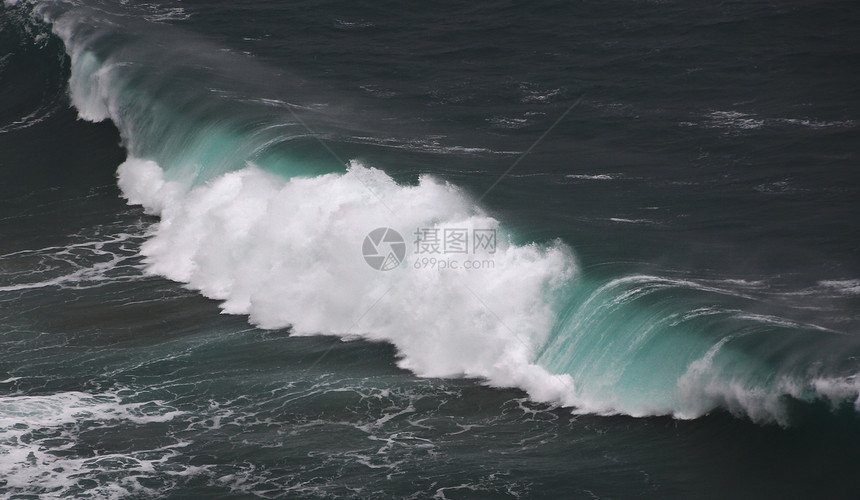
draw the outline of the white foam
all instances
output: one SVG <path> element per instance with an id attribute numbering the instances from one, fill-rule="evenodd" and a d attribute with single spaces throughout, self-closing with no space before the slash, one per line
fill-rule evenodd
<path id="1" fill-rule="evenodd" d="M 8 492 L 36 494 L 43 498 L 67 497 L 84 483 L 97 483 L 89 492 L 101 498 L 119 498 L 147 490 L 136 481 L 137 476 L 153 474 L 170 457 L 179 454 L 173 450 L 186 445 L 180 443 L 154 450 L 145 450 L 129 455 L 113 453 L 96 452 L 95 456 L 85 458 L 70 453 L 79 439 L 78 434 L 86 421 L 99 426 L 109 426 L 129 422 L 141 425 L 153 422 L 167 422 L 183 414 L 159 401 L 140 403 L 124 403 L 116 393 L 92 394 L 81 392 L 64 392 L 49 395 L 33 396 L 0 396 L 0 476 L 4 481 L 3 489 Z M 103 475 L 117 473 L 112 480 Z"/>
<path id="2" fill-rule="evenodd" d="M 852 128 L 856 126 L 856 122 L 853 120 L 831 121 L 826 121 L 807 119 L 781 118 L 783 119 L 776 119 L 777 122 L 793 125 L 801 126 L 815 129 L 836 127 L 837 128 Z"/>
<path id="3" fill-rule="evenodd" d="M 562 243 L 513 245 L 496 220 L 482 213 L 458 187 L 424 175 L 417 186 L 398 185 L 385 173 L 352 161 L 346 173 L 286 180 L 251 165 L 186 192 L 180 184 L 165 180 L 156 163 L 130 158 L 118 171 L 120 185 L 130 201 L 162 216 L 152 238 L 142 246 L 149 272 L 186 283 L 209 297 L 223 301 L 221 308 L 228 313 L 249 315 L 251 322 L 265 328 L 292 327 L 297 334 L 357 335 L 393 343 L 402 355 L 399 365 L 423 376 L 467 376 L 485 378 L 493 385 L 522 387 L 538 400 L 569 401 L 570 380 L 556 377 L 533 363 L 535 352 L 543 343 L 555 320 L 557 292 L 571 283 L 576 267 L 570 250 Z M 419 228 L 498 230 L 496 253 L 482 250 L 468 257 L 493 261 L 493 266 L 482 269 L 415 269 L 413 235 Z M 387 273 L 371 268 L 363 259 L 361 244 L 367 234 L 377 227 L 392 227 L 406 237 L 410 253 L 406 263 Z"/>
<path id="4" fill-rule="evenodd" d="M 115 273 L 119 267 L 136 267 L 136 254 L 133 249 L 124 248 L 124 243 L 143 238 L 142 229 L 140 235 L 122 232 L 68 245 L 21 251 L 0 255 L 0 262 L 9 266 L 10 271 L 5 274 L 3 281 L 12 281 L 12 284 L 0 284 L 0 292 L 21 291 L 48 287 L 77 288 L 95 287 L 116 281 L 128 279 L 128 275 Z M 40 265 L 36 267 L 15 263 L 16 259 L 38 259 Z"/>
<path id="5" fill-rule="evenodd" d="M 613 176 L 605 174 L 571 174 L 564 177 L 579 180 L 613 180 L 614 178 Z"/>
<path id="6" fill-rule="evenodd" d="M 860 294 L 860 280 L 856 279 L 852 279 L 848 280 L 831 280 L 819 281 L 819 285 L 828 289 L 834 290 L 841 294 L 850 295 L 856 295 Z"/>
<path id="7" fill-rule="evenodd" d="M 169 182 L 164 180 L 161 168 L 153 161 L 131 159 L 119 166 L 117 174 L 119 187 L 130 204 L 142 205 L 147 213 L 154 214 L 161 214 L 167 206 L 170 201 L 179 199 L 185 191 L 184 187 L 177 182 Z"/>
<path id="8" fill-rule="evenodd" d="M 817 393 L 828 398 L 833 404 L 837 404 L 841 401 L 848 399 L 854 399 L 854 408 L 860 412 L 860 376 L 854 375 L 845 377 L 818 377 L 813 380 L 813 385 Z"/>
<path id="9" fill-rule="evenodd" d="M 520 89 L 523 95 L 520 102 L 529 103 L 546 103 L 559 96 L 564 92 L 564 88 L 545 89 L 539 88 L 534 84 L 527 82 L 522 82 L 520 85 Z"/>
<path id="10" fill-rule="evenodd" d="M 647 219 L 633 219 L 613 217 L 608 219 L 610 221 L 619 223 L 634 224 L 655 224 L 655 222 Z"/>
<path id="11" fill-rule="evenodd" d="M 703 126 L 707 128 L 714 128 L 744 130 L 752 130 L 761 128 L 765 126 L 773 126 L 788 125 L 805 127 L 813 129 L 834 128 L 852 128 L 856 126 L 856 121 L 852 120 L 833 121 L 819 120 L 804 118 L 767 118 L 759 117 L 754 114 L 733 111 L 714 111 L 707 114 L 708 122 L 704 123 L 685 121 L 679 125 L 688 127 Z"/>
<path id="12" fill-rule="evenodd" d="M 526 118 L 519 118 L 499 116 L 495 116 L 486 120 L 494 127 L 504 129 L 518 129 L 527 127 L 532 125 L 532 121 Z"/>
<path id="13" fill-rule="evenodd" d="M 758 129 L 765 125 L 765 121 L 755 117 L 755 115 L 733 111 L 713 111 L 708 116 L 712 121 L 712 126 L 719 128 L 731 128 L 745 130 Z"/>

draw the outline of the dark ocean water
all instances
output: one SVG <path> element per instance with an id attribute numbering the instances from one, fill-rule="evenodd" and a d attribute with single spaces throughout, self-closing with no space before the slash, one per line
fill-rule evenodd
<path id="1" fill-rule="evenodd" d="M 130 2 L 21 0 L 0 9 L 0 497 L 581 498 L 855 498 L 860 490 L 860 190 L 857 149 L 860 138 L 860 6 L 855 2 L 502 2 L 497 4 L 358 2 Z M 405 260 L 392 244 L 364 239 L 379 226 L 403 235 Z M 382 272 L 367 264 L 368 247 L 398 266 Z M 476 233 L 495 236 L 494 246 L 476 246 Z M 461 253 L 448 232 L 472 238 Z"/>

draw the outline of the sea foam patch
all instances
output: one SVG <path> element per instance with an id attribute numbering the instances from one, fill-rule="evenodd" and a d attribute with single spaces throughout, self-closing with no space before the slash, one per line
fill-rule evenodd
<path id="1" fill-rule="evenodd" d="M 160 401 L 141 403 L 126 402 L 117 393 L 62 392 L 48 395 L 32 396 L 0 396 L 0 446 L 0 493 L 17 493 L 38 495 L 42 497 L 66 497 L 84 494 L 107 498 L 119 498 L 133 494 L 151 495 L 156 493 L 138 481 L 170 466 L 166 462 L 188 443 L 177 442 L 158 449 L 137 451 L 132 454 L 107 451 L 77 452 L 81 433 L 89 429 L 104 429 L 129 425 L 141 426 L 153 423 L 169 422 L 184 413 Z"/>

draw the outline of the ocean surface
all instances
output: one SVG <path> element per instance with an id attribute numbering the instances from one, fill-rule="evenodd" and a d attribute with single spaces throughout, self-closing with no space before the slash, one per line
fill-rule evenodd
<path id="1" fill-rule="evenodd" d="M 857 498 L 860 486 L 860 7 L 854 0 L 493 2 L 207 1 L 5 0 L 0 18 L 0 498 Z"/>

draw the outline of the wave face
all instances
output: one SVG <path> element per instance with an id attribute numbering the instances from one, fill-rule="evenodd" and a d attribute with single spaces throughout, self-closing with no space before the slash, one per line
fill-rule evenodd
<path id="1" fill-rule="evenodd" d="M 291 328 L 296 335 L 355 335 L 391 343 L 398 349 L 400 366 L 427 377 L 469 376 L 483 379 L 493 386 L 523 388 L 533 399 L 575 407 L 578 411 L 695 418 L 720 407 L 759 421 L 789 422 L 788 400 L 850 402 L 860 411 L 860 381 L 847 353 L 860 352 L 857 342 L 841 333 L 753 312 L 753 301 L 735 288 L 661 276 L 631 275 L 604 282 L 582 275 L 572 249 L 565 242 L 525 243 L 482 209 L 463 189 L 430 175 L 422 175 L 416 184 L 398 183 L 387 173 L 354 159 L 341 166 L 308 153 L 322 148 L 312 130 L 331 131 L 330 111 L 292 104 L 258 83 L 276 72 L 168 27 L 140 26 L 105 11 L 53 4 L 36 9 L 62 40 L 72 61 L 69 91 L 82 119 L 116 123 L 130 156 L 118 169 L 119 186 L 129 201 L 160 217 L 143 249 L 148 271 L 181 282 L 220 302 L 225 313 L 247 315 L 253 324 L 266 328 Z M 495 251 L 481 250 L 474 257 L 493 266 L 481 269 L 417 269 L 420 257 L 411 254 L 400 268 L 382 273 L 367 265 L 361 252 L 363 239 L 379 226 L 393 228 L 409 240 L 420 228 L 491 230 L 498 236 Z"/>

